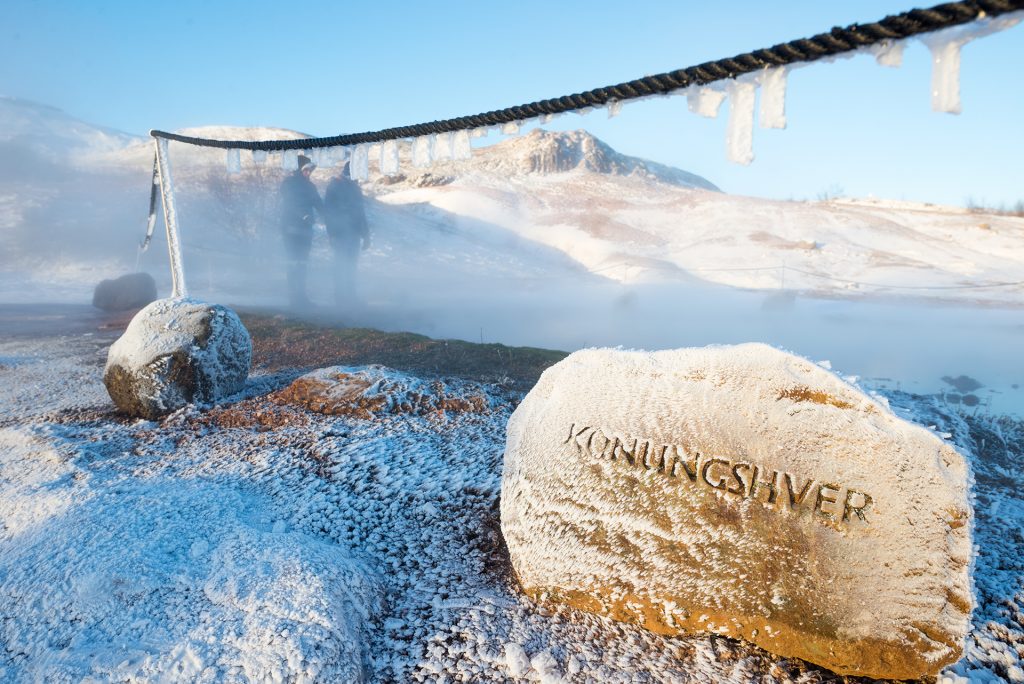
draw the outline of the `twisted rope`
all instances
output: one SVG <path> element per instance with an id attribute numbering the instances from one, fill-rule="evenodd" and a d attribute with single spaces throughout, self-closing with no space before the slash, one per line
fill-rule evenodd
<path id="1" fill-rule="evenodd" d="M 546 115 L 552 115 L 655 95 L 665 94 L 692 86 L 700 86 L 770 67 L 777 67 L 799 62 L 812 62 L 887 41 L 898 40 L 1024 9 L 1024 0 L 970 0 L 943 4 L 925 9 L 915 9 L 868 24 L 853 24 L 844 28 L 836 27 L 825 33 L 690 67 L 578 93 L 468 116 L 361 133 L 291 140 L 233 141 L 207 139 L 154 130 L 150 132 L 151 136 L 203 147 L 273 151 L 284 150 L 299 150 L 370 143 L 514 123 Z"/>

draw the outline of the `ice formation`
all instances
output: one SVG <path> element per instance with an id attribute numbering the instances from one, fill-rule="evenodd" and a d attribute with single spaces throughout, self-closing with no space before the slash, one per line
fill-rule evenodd
<path id="1" fill-rule="evenodd" d="M 956 114 L 961 113 L 960 86 L 961 48 L 971 41 L 1014 26 L 1024 18 L 1024 12 L 1014 12 L 1000 17 L 981 19 L 966 25 L 954 27 L 923 35 L 922 40 L 929 49 L 932 55 L 931 106 L 934 111 Z"/>
<path id="2" fill-rule="evenodd" d="M 289 149 L 287 150 L 283 150 L 281 154 L 281 168 L 286 171 L 290 172 L 298 169 L 298 151 L 293 149 Z"/>
<path id="3" fill-rule="evenodd" d="M 472 159 L 472 147 L 469 132 L 465 130 L 459 130 L 454 133 L 453 138 L 453 159 L 460 160 Z"/>
<path id="4" fill-rule="evenodd" d="M 521 123 L 523 122 L 515 121 L 513 122 L 508 122 L 501 126 L 501 133 L 505 135 L 518 135 L 520 131 Z M 549 121 L 551 119 L 546 119 Z"/>
<path id="5" fill-rule="evenodd" d="M 786 67 L 768 68 L 760 74 L 759 80 L 761 88 L 759 116 L 759 123 L 762 128 L 782 129 L 786 128 L 785 101 L 788 71 Z"/>
<path id="6" fill-rule="evenodd" d="M 714 633 L 743 638 L 779 655 L 802 657 L 839 673 L 902 679 L 932 675 L 961 657 L 972 611 L 970 469 L 962 454 L 930 431 L 897 417 L 884 405 L 815 363 L 758 343 L 652 352 L 591 349 L 577 352 L 548 369 L 509 419 L 501 495 L 501 526 L 518 581 L 529 596 L 640 624 L 660 634 Z"/>
<path id="7" fill-rule="evenodd" d="M 885 41 L 874 44 L 868 48 L 869 52 L 874 55 L 876 60 L 879 65 L 892 68 L 897 68 L 901 66 L 905 47 L 905 41 L 899 40 L 894 41 Z"/>
<path id="8" fill-rule="evenodd" d="M 701 116 L 709 118 L 716 118 L 721 105 L 725 99 L 726 93 L 719 89 L 708 87 L 701 87 L 687 90 L 687 103 L 690 111 Z"/>
<path id="9" fill-rule="evenodd" d="M 177 297 L 187 296 L 187 287 L 185 279 L 176 209 L 174 198 L 174 185 L 169 158 L 168 141 L 164 138 L 157 138 L 156 143 L 158 167 L 162 203 L 168 243 L 170 266 L 172 278 L 172 296 Z"/>
<path id="10" fill-rule="evenodd" d="M 367 180 L 369 176 L 369 145 L 365 144 L 360 144 L 353 147 L 350 163 L 350 177 L 354 180 Z"/>
<path id="11" fill-rule="evenodd" d="M 381 173 L 389 176 L 396 175 L 399 171 L 400 162 L 398 141 L 393 139 L 382 142 L 380 156 L 380 167 Z"/>
<path id="12" fill-rule="evenodd" d="M 434 138 L 433 153 L 433 160 L 438 161 L 445 160 L 449 160 L 453 158 L 453 138 L 452 133 L 447 132 L 437 134 Z"/>
<path id="13" fill-rule="evenodd" d="M 266 150 L 252 150 L 252 160 L 255 165 L 262 165 L 267 162 L 268 153 Z"/>
<path id="14" fill-rule="evenodd" d="M 226 152 L 226 170 L 228 174 L 236 174 L 241 172 L 241 164 L 240 149 L 228 149 Z"/>
<path id="15" fill-rule="evenodd" d="M 617 116 L 621 113 L 623 102 L 620 100 L 612 100 L 607 104 L 608 116 L 609 118 L 613 118 Z"/>
<path id="16" fill-rule="evenodd" d="M 434 139 L 433 135 L 419 136 L 413 141 L 412 148 L 412 165 L 417 168 L 424 168 L 429 167 L 432 161 L 432 150 Z"/>
<path id="17" fill-rule="evenodd" d="M 744 165 L 749 165 L 754 158 L 752 142 L 757 84 L 751 81 L 733 81 L 727 82 L 726 87 L 729 99 L 729 113 L 726 136 L 727 155 L 730 161 Z"/>
<path id="18" fill-rule="evenodd" d="M 479 127 L 472 130 L 471 133 L 471 138 L 485 138 L 488 134 L 488 127 Z"/>

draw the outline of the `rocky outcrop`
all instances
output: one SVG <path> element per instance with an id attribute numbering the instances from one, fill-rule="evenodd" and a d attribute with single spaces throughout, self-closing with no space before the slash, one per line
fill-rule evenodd
<path id="1" fill-rule="evenodd" d="M 460 413 L 487 413 L 491 404 L 483 390 L 468 383 L 455 387 L 439 380 L 426 381 L 379 366 L 356 368 L 336 366 L 316 370 L 297 379 L 286 388 L 274 394 L 272 398 L 279 403 L 297 405 L 312 411 L 329 415 L 348 415 L 364 419 L 370 419 L 386 414 L 402 413 L 420 415 L 451 412 Z"/>
<path id="2" fill-rule="evenodd" d="M 104 382 L 110 396 L 119 409 L 133 416 L 154 419 L 191 403 L 213 403 L 242 389 L 248 374 L 252 353 L 252 344 L 248 332 L 233 311 L 220 305 L 204 303 L 185 298 L 159 300 L 146 307 L 133 318 L 123 336 L 111 346 L 104 374 Z"/>
<path id="3" fill-rule="evenodd" d="M 668 634 L 704 632 L 744 639 L 777 654 L 802 658 L 844 674 L 903 679 L 932 675 L 960 658 L 973 604 L 969 571 L 972 555 L 968 465 L 958 451 L 927 430 L 896 417 L 887 407 L 815 364 L 761 344 L 646 353 L 603 350 L 579 351 L 548 370 L 511 417 L 508 427 L 501 502 L 502 527 L 521 589 L 541 602 L 559 602 Z"/>
<path id="4" fill-rule="evenodd" d="M 152 276 L 147 273 L 139 272 L 124 275 L 118 278 L 101 281 L 94 290 L 92 305 L 104 311 L 123 311 L 135 308 L 141 308 L 157 299 L 157 291 L 155 282 Z"/>

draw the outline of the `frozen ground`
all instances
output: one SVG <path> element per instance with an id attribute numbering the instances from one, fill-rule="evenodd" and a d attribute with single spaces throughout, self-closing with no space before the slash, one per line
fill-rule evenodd
<path id="1" fill-rule="evenodd" d="M 610 682 L 831 681 L 828 673 L 717 636 L 669 640 L 585 614 L 544 611 L 516 594 L 498 532 L 498 497 L 505 422 L 520 395 L 496 385 L 481 386 L 471 379 L 448 380 L 456 392 L 487 395 L 491 412 L 380 416 L 370 420 L 316 414 L 267 398 L 297 374 L 286 369 L 254 376 L 232 405 L 212 410 L 186 409 L 159 422 L 127 421 L 114 414 L 100 382 L 104 349 L 117 334 L 93 314 L 21 307 L 5 309 L 0 344 L 0 681 L 244 681 L 337 681 L 365 674 L 370 681 L 537 681 Z M 896 411 L 950 435 L 971 459 L 976 473 L 977 610 L 965 660 L 945 674 L 950 681 L 1024 681 L 1024 534 L 1024 499 L 1018 487 L 1024 476 L 1024 424 L 987 413 L 963 414 L 930 399 L 892 391 L 887 394 Z"/>

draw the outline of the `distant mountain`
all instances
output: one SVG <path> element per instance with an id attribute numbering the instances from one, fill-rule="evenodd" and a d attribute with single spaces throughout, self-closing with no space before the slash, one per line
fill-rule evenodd
<path id="1" fill-rule="evenodd" d="M 123 149 L 143 138 L 109 128 L 86 123 L 54 107 L 17 98 L 0 95 L 0 149 L 33 153 L 51 161 L 62 161 L 82 155 Z"/>

